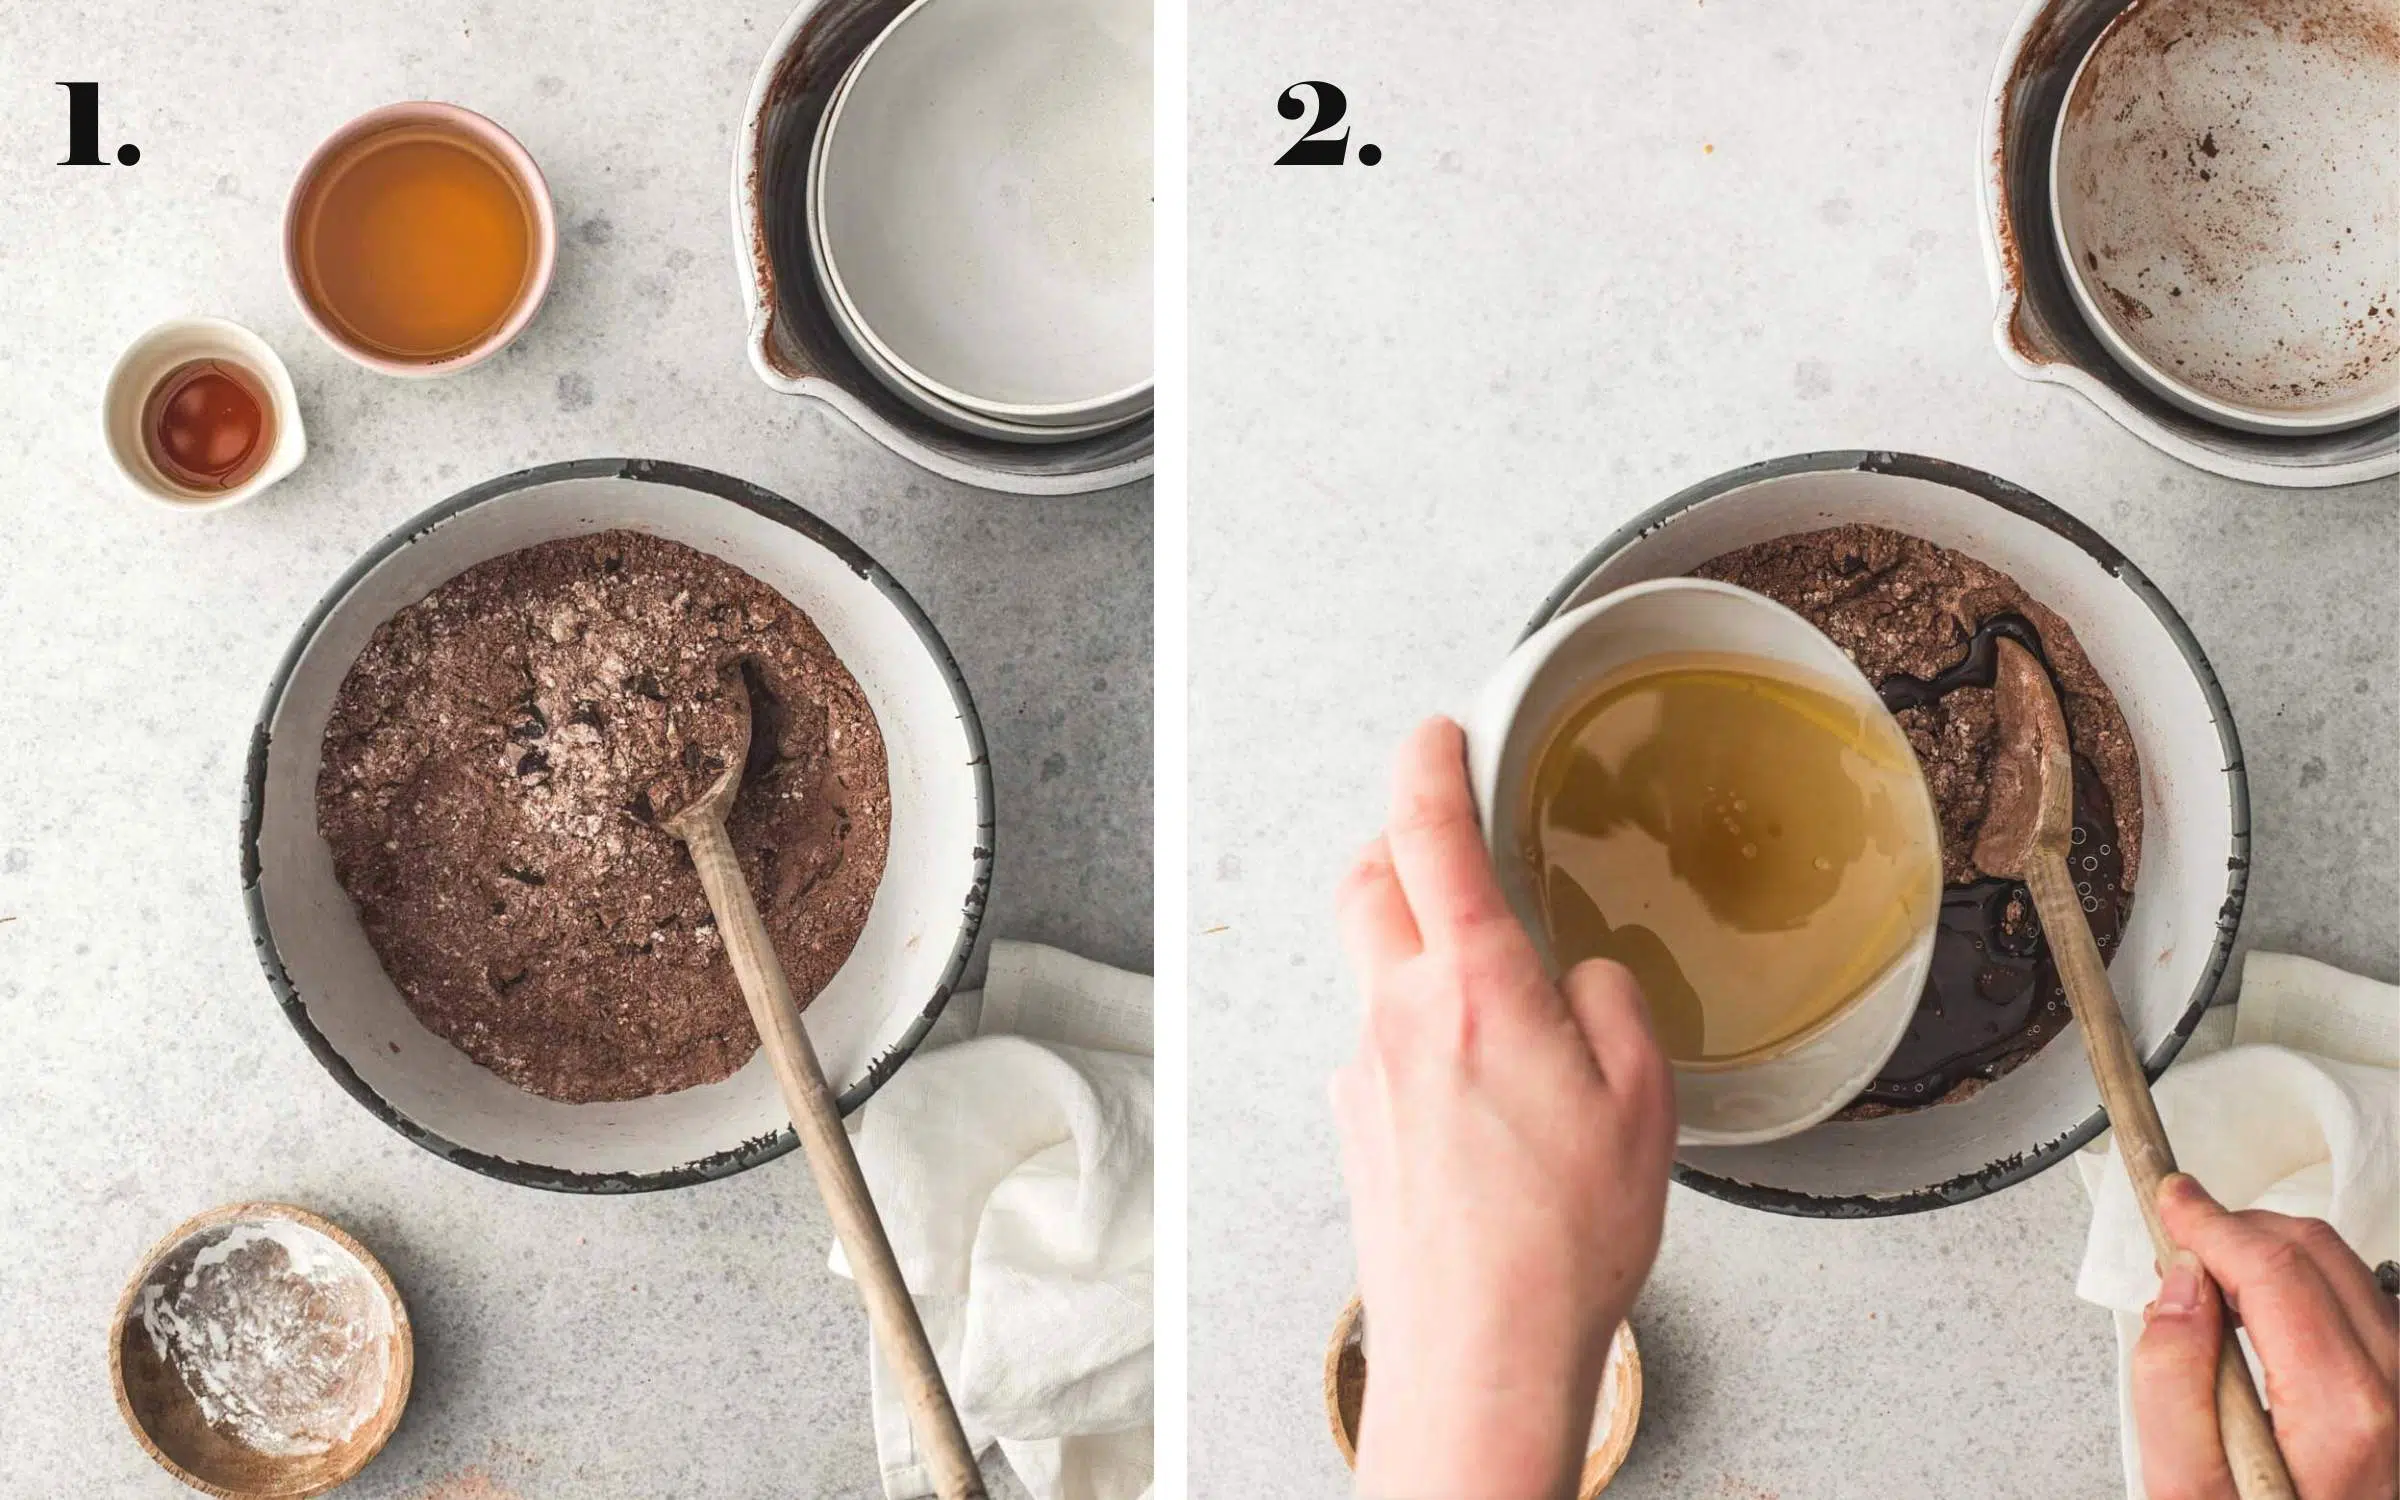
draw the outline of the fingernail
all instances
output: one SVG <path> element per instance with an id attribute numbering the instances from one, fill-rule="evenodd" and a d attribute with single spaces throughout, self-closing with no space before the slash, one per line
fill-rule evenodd
<path id="1" fill-rule="evenodd" d="M 2153 1305 L 2156 1313 L 2162 1316 L 2186 1316 L 2199 1308 L 2203 1287 L 2203 1272 L 2198 1259 L 2188 1251 L 2178 1250 L 2171 1254 L 2163 1269 L 2160 1291 Z"/>
<path id="2" fill-rule="evenodd" d="M 2214 1203 L 2204 1187 L 2188 1174 L 2177 1172 L 2169 1174 L 2161 1180 L 2157 1194 L 2158 1201 L 2163 1205 L 2169 1202 L 2180 1200 L 2186 1203 Z"/>

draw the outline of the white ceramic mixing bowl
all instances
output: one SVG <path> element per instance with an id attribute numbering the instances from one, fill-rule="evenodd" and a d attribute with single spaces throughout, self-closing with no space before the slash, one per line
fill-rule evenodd
<path id="1" fill-rule="evenodd" d="M 2210 1002 L 2230 958 L 2248 881 L 2248 791 L 2233 717 L 2204 652 L 2172 605 L 2130 561 L 2083 523 L 2031 492 L 1962 465 L 1897 453 L 1830 452 L 1773 460 L 1708 479 L 1629 522 L 1577 565 L 1537 612 L 1528 634 L 1562 613 L 1635 583 L 1678 576 L 1727 551 L 1792 534 L 1854 522 L 1882 526 L 1954 549 L 2007 573 L 2068 623 L 2121 707 L 2140 757 L 2145 836 L 2130 919 L 2108 973 L 2149 1074 L 2164 1070 Z M 1971 1098 L 1871 1120 L 1833 1121 L 1764 1145 L 1683 1147 L 1675 1170 L 1682 1183 L 1747 1206 L 1827 1218 L 1912 1212 L 1976 1198 L 2034 1175 L 2096 1136 L 2105 1124 L 2078 1030 L 2071 1026 L 2027 1061 Z"/>
<path id="2" fill-rule="evenodd" d="M 662 536 L 718 557 L 779 591 L 819 627 L 870 703 L 885 741 L 893 817 L 888 857 L 869 920 L 848 960 L 805 1011 L 806 1026 L 845 1112 L 857 1106 L 910 1054 L 945 1006 L 974 946 L 992 863 L 993 791 L 978 716 L 951 654 L 921 610 L 891 576 L 827 523 L 767 491 L 705 470 L 643 460 L 602 459 L 550 465 L 486 482 L 435 507 L 378 543 L 339 580 L 301 626 L 270 687 L 253 739 L 244 783 L 243 882 L 256 947 L 286 1015 L 334 1078 L 380 1119 L 439 1155 L 505 1180 L 554 1190 L 609 1192 L 669 1187 L 729 1175 L 793 1149 L 789 1115 L 763 1051 L 723 1082 L 625 1102 L 569 1104 L 532 1095 L 484 1069 L 419 1023 L 382 969 L 318 832 L 314 800 L 323 731 L 342 680 L 375 629 L 467 567 L 545 541 L 623 527 Z"/>
<path id="3" fill-rule="evenodd" d="M 753 81 L 732 157 L 732 231 L 747 316 L 747 352 L 754 371 L 771 389 L 823 403 L 887 449 L 935 473 L 986 489 L 1030 495 L 1084 494 L 1127 485 L 1148 478 L 1154 466 L 1154 423 L 1149 413 L 1085 437 L 1038 443 L 963 427 L 927 414 L 861 361 L 822 287 L 809 238 L 807 206 L 817 130 L 851 64 L 909 4 L 909 0 L 801 0 L 769 45 Z"/>
<path id="4" fill-rule="evenodd" d="M 1018 445 L 1065 443 L 1099 435 L 1138 419 L 1146 408 L 1079 422 L 1030 423 L 1002 418 L 959 404 L 921 383 L 913 372 L 896 362 L 865 325 L 831 273 L 819 195 L 812 191 L 807 198 L 807 241 L 825 309 L 836 331 L 859 361 L 884 387 L 921 413 L 959 431 Z M 808 182 L 821 184 L 827 133 L 834 117 L 830 108 L 819 126 L 812 148 Z"/>

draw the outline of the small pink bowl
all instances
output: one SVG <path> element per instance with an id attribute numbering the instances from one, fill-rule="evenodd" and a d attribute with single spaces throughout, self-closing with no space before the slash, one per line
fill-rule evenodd
<path id="1" fill-rule="evenodd" d="M 533 320 L 548 292 L 555 264 L 557 241 L 556 220 L 546 181 L 531 155 L 506 129 L 474 111 L 443 102 L 413 101 L 385 106 L 358 116 L 328 136 L 304 162 L 287 197 L 283 228 L 283 255 L 288 287 L 305 318 L 331 346 L 363 366 L 390 375 L 416 379 L 452 374 L 479 363 L 509 344 Z M 485 148 L 513 177 L 533 212 L 534 257 L 530 278 L 510 316 L 470 347 L 433 359 L 403 359 L 363 345 L 324 316 L 305 289 L 300 260 L 300 208 L 327 164 L 359 140 L 406 125 L 434 126 L 453 132 Z"/>

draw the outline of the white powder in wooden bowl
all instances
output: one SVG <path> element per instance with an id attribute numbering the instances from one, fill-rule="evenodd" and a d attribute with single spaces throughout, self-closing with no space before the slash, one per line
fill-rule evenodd
<path id="1" fill-rule="evenodd" d="M 392 1312 L 378 1282 L 344 1246 L 308 1226 L 280 1219 L 214 1226 L 192 1236 L 164 1258 L 139 1293 L 139 1317 L 159 1360 L 175 1371 L 206 1423 L 261 1455 L 293 1457 L 321 1454 L 351 1436 L 383 1404 L 393 1326 Z"/>
<path id="2" fill-rule="evenodd" d="M 1614 1419 L 1619 1387 L 1624 1378 L 1631 1348 L 1622 1330 L 1611 1340 L 1595 1405 L 1594 1425 L 1587 1441 L 1587 1456 L 1602 1449 L 1614 1436 Z"/>

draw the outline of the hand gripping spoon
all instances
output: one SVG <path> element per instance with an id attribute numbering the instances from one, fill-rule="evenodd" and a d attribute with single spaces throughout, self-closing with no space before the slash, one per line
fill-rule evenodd
<path id="1" fill-rule="evenodd" d="M 747 683 L 729 673 L 726 692 L 739 707 L 740 731 L 727 767 L 694 801 L 658 823 L 686 845 L 719 928 L 728 956 L 865 1304 L 879 1346 L 898 1374 L 918 1441 L 925 1450 L 943 1500 L 983 1500 L 985 1492 L 975 1460 L 841 1120 L 840 1113 L 730 841 L 725 822 L 740 789 L 750 736 L 751 712 Z"/>
<path id="2" fill-rule="evenodd" d="M 2000 640 L 1995 684 L 2000 744 L 1993 771 L 1990 806 L 1973 854 L 1984 873 L 2026 882 L 2084 1042 L 2116 1144 L 2160 1262 L 2175 1250 L 2157 1208 L 2158 1187 L 2176 1165 L 2141 1065 L 2088 925 L 2068 862 L 2073 821 L 2073 773 L 2066 722 L 2046 668 L 2021 644 Z M 2227 1315 L 2217 1371 L 2216 1398 L 2221 1441 L 2241 1500 L 2296 1500 L 2296 1494 Z"/>

